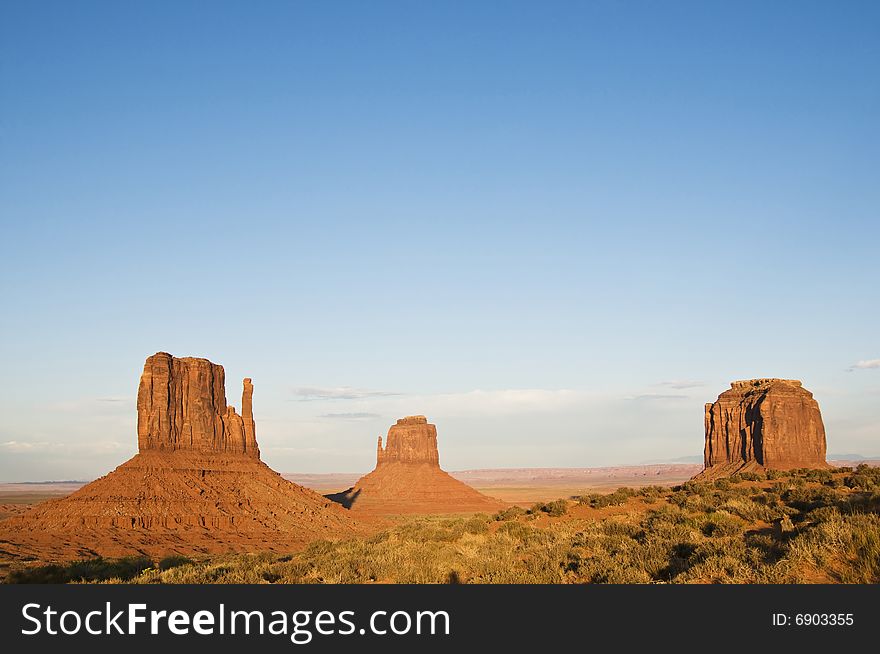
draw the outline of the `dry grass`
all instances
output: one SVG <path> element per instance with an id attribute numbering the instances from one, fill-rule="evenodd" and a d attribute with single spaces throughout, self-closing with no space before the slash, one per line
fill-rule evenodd
<path id="1" fill-rule="evenodd" d="M 157 564 L 84 561 L 67 567 L 42 568 L 13 572 L 9 581 L 90 581 L 138 583 L 809 583 L 813 582 L 880 583 L 880 469 L 860 466 L 856 471 L 800 471 L 743 476 L 715 482 L 690 482 L 675 488 L 620 489 L 611 495 L 589 495 L 576 502 L 564 500 L 534 506 L 529 512 L 516 508 L 468 518 L 417 518 L 372 536 L 336 542 L 320 541 L 294 555 L 261 554 L 228 556 L 196 561 L 167 559 Z M 607 512 L 607 507 L 623 507 L 615 513 Z M 114 569 L 124 572 L 113 578 Z"/>

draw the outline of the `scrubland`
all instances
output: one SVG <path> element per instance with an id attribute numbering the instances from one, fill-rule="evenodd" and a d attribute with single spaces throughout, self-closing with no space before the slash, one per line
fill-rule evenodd
<path id="1" fill-rule="evenodd" d="M 873 583 L 880 582 L 880 469 L 864 465 L 853 468 L 743 474 L 713 482 L 689 482 L 673 487 L 620 488 L 611 493 L 564 498 L 526 508 L 512 507 L 491 515 L 425 517 L 410 519 L 366 538 L 315 542 L 296 554 L 254 553 L 195 559 L 172 557 L 156 561 L 145 558 L 103 559 L 11 570 L 7 582 L 205 583 Z"/>

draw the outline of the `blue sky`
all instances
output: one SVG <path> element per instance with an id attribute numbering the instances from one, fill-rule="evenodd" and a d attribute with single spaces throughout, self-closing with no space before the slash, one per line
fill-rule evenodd
<path id="1" fill-rule="evenodd" d="M 701 454 L 703 406 L 736 379 L 769 376 L 800 378 L 821 403 L 831 452 L 880 453 L 879 239 L 880 235 L 880 7 L 874 2 L 594 2 L 63 3 L 5 2 L 0 7 L 0 218 L 2 225 L 0 356 L 0 480 L 95 477 L 136 452 L 134 395 L 144 358 L 157 351 L 207 357 L 226 366 L 230 402 L 239 405 L 239 378 L 253 376 L 259 440 L 267 463 L 282 471 L 358 471 L 372 468 L 375 440 L 400 415 L 425 412 L 438 427 L 444 468 L 608 465 Z"/>

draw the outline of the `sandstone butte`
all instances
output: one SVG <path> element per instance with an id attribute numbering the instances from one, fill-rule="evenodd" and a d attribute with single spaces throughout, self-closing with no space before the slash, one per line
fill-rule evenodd
<path id="1" fill-rule="evenodd" d="M 484 495 L 440 469 L 436 426 L 428 423 L 425 416 L 409 416 L 398 420 L 389 429 L 384 449 L 381 435 L 378 440 L 376 468 L 347 490 L 327 497 L 357 512 L 385 515 L 420 513 L 458 513 L 491 512 L 504 508 L 507 504 Z"/>
<path id="2" fill-rule="evenodd" d="M 115 470 L 66 497 L 42 503 L 22 514 L 0 522 L 0 549 L 25 557 L 49 560 L 140 554 L 151 556 L 271 550 L 292 551 L 313 540 L 362 534 L 365 526 L 343 508 L 312 491 L 284 479 L 260 460 L 252 408 L 253 386 L 250 379 L 244 379 L 241 416 L 226 402 L 224 368 L 201 358 L 177 358 L 161 352 L 147 358 L 138 390 L 138 454 Z"/>
<path id="3" fill-rule="evenodd" d="M 800 381 L 770 378 L 731 382 L 731 388 L 720 394 L 716 402 L 705 404 L 705 430 L 704 469 L 696 479 L 714 479 L 745 471 L 782 470 L 801 468 L 826 468 L 826 441 L 824 427 L 818 403 L 810 392 L 803 388 Z"/>

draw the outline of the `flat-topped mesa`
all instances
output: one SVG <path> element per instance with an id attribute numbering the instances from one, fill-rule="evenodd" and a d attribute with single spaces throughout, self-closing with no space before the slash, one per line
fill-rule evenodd
<path id="1" fill-rule="evenodd" d="M 225 373 L 223 367 L 202 358 L 187 357 L 177 358 L 167 353 L 160 352 L 147 358 L 140 381 L 137 400 L 138 422 L 138 444 L 140 452 L 151 450 L 187 450 L 205 452 L 224 452 L 245 454 L 259 459 L 252 408 L 253 386 L 249 378 L 243 381 L 242 415 L 238 415 L 233 406 L 227 405 L 225 391 Z"/>
<path id="2" fill-rule="evenodd" d="M 389 463 L 427 463 L 439 468 L 439 457 L 437 445 L 437 433 L 435 425 L 428 423 L 426 416 L 410 416 L 396 420 L 396 424 L 391 426 L 388 432 L 384 449 L 381 436 L 379 438 L 377 452 L 377 467 Z"/>
<path id="3" fill-rule="evenodd" d="M 744 380 L 740 380 L 731 382 L 731 389 L 754 388 L 764 388 L 774 384 L 782 384 L 797 388 L 802 388 L 802 382 L 799 380 L 793 380 L 777 378 L 758 378 L 760 379 Z"/>
<path id="4" fill-rule="evenodd" d="M 732 381 L 730 389 L 721 393 L 716 401 L 705 405 L 704 425 L 705 429 L 704 470 L 700 477 L 717 477 L 743 470 L 758 469 L 775 469 L 782 470 L 806 467 L 819 468 L 826 467 L 826 441 L 824 427 L 818 403 L 800 381 L 772 378 Z"/>

